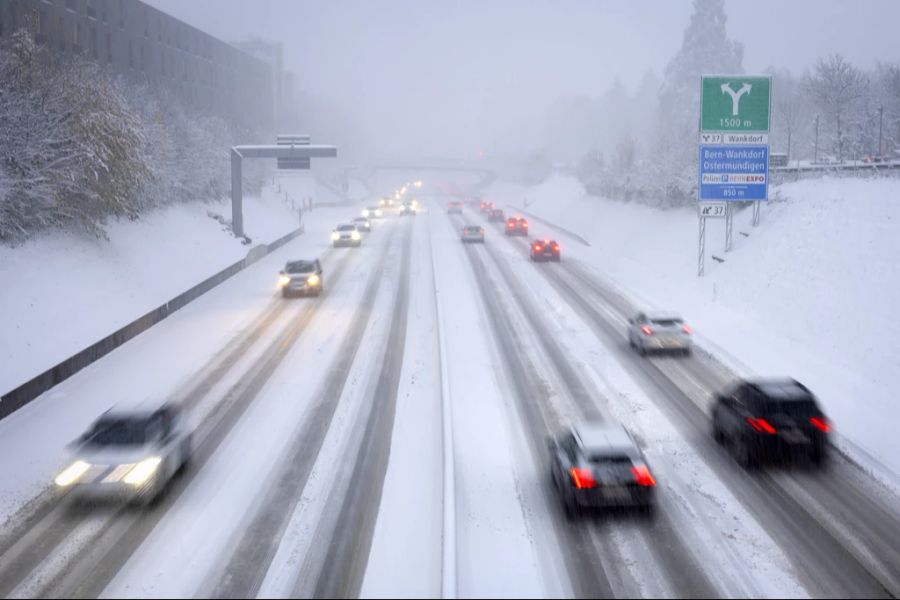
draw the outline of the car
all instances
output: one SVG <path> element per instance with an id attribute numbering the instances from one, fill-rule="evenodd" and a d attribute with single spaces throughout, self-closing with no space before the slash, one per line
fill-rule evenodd
<path id="1" fill-rule="evenodd" d="M 282 292 L 282 296 L 286 298 L 295 295 L 310 295 L 319 296 L 323 289 L 323 281 L 321 264 L 317 258 L 313 260 L 298 260 L 288 262 L 280 273 L 278 282 Z"/>
<path id="2" fill-rule="evenodd" d="M 358 217 L 353 219 L 352 223 L 357 226 L 357 229 L 362 232 L 371 232 L 371 221 L 364 217 Z"/>
<path id="3" fill-rule="evenodd" d="M 485 235 L 484 229 L 480 226 L 476 225 L 467 225 L 462 228 L 461 239 L 463 243 L 484 243 Z"/>
<path id="4" fill-rule="evenodd" d="M 488 214 L 488 222 L 504 222 L 506 219 L 504 213 L 502 209 L 492 209 Z"/>
<path id="5" fill-rule="evenodd" d="M 518 235 L 527 236 L 528 232 L 528 221 L 522 217 L 511 217 L 507 219 L 507 223 L 505 231 L 506 235 Z"/>
<path id="6" fill-rule="evenodd" d="M 462 214 L 463 210 L 463 206 L 462 202 L 458 201 L 451 201 L 448 203 L 447 214 Z"/>
<path id="7" fill-rule="evenodd" d="M 489 213 L 492 210 L 494 210 L 495 206 L 493 202 L 487 201 L 480 201 L 479 207 L 481 212 L 485 214 Z"/>
<path id="8" fill-rule="evenodd" d="M 530 257 L 532 261 L 549 261 L 560 262 L 560 245 L 554 240 L 535 240 L 530 247 Z"/>
<path id="9" fill-rule="evenodd" d="M 685 323 L 681 317 L 673 313 L 653 312 L 641 312 L 629 320 L 628 336 L 630 347 L 643 356 L 652 351 L 667 351 L 690 355 L 693 347 L 692 335 L 693 331 L 691 327 Z"/>
<path id="10" fill-rule="evenodd" d="M 394 199 L 391 197 L 382 197 L 379 201 L 379 207 L 383 208 L 387 207 L 391 207 L 394 206 Z"/>
<path id="11" fill-rule="evenodd" d="M 135 407 L 110 409 L 101 415 L 84 434 L 69 446 L 74 455 L 71 464 L 58 474 L 54 481 L 58 490 L 76 500 L 123 500 L 149 504 L 162 494 L 174 476 L 188 465 L 192 452 L 192 434 L 181 406 L 173 402 L 144 401 Z"/>
<path id="12" fill-rule="evenodd" d="M 400 215 L 408 215 L 415 216 L 417 211 L 417 206 L 415 202 L 409 201 L 405 201 L 401 206 L 399 212 Z"/>
<path id="13" fill-rule="evenodd" d="M 337 226 L 331 235 L 332 242 L 334 247 L 347 246 L 352 246 L 357 247 L 361 245 L 361 235 L 356 225 L 352 223 L 345 223 Z"/>
<path id="14" fill-rule="evenodd" d="M 547 438 L 549 452 L 551 479 L 562 502 L 567 517 L 571 519 L 588 509 L 599 508 L 632 507 L 647 513 L 652 513 L 655 501 L 655 488 L 657 483 L 638 445 L 626 429 L 620 425 L 596 421 L 591 421 L 571 426 L 560 435 Z"/>
<path id="15" fill-rule="evenodd" d="M 381 208 L 375 206 L 371 206 L 364 209 L 362 213 L 363 217 L 368 219 L 379 218 L 383 218 L 383 212 Z"/>
<path id="16" fill-rule="evenodd" d="M 715 441 L 726 446 L 738 462 L 745 468 L 752 468 L 764 461 L 809 457 L 815 465 L 822 465 L 828 456 L 829 436 L 832 426 L 812 392 L 806 386 L 791 378 L 741 380 L 725 393 L 717 395 L 712 408 L 712 433 Z"/>

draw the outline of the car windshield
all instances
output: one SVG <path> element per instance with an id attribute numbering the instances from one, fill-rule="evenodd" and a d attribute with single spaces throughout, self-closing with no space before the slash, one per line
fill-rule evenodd
<path id="1" fill-rule="evenodd" d="M 149 419 L 119 419 L 98 422 L 94 427 L 87 441 L 88 445 L 95 446 L 131 446 L 144 444 L 152 438 L 152 430 Z"/>
<path id="2" fill-rule="evenodd" d="M 312 273 L 315 269 L 315 264 L 310 261 L 296 261 L 287 264 L 285 271 L 290 274 L 305 273 Z"/>
<path id="3" fill-rule="evenodd" d="M 356 229 L 356 225 L 340 225 L 337 230 L 340 232 L 352 231 Z"/>

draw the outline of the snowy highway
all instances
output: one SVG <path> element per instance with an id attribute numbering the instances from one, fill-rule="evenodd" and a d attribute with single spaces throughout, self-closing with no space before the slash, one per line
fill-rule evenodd
<path id="1" fill-rule="evenodd" d="M 29 435 L 15 440 L 16 452 L 53 455 L 33 468 L 30 477 L 47 481 L 0 530 L 0 597 L 436 597 L 449 588 L 460 597 L 895 597 L 900 595 L 900 505 L 893 491 L 837 452 L 827 470 L 788 468 L 746 473 L 712 438 L 708 414 L 712 396 L 740 375 L 702 348 L 689 357 L 640 357 L 627 346 L 626 324 L 638 305 L 593 267 L 564 253 L 559 264 L 528 261 L 528 240 L 509 237 L 468 206 L 461 215 L 446 214 L 444 197 L 432 197 L 415 218 L 388 214 L 357 249 L 331 249 L 326 238 L 302 236 L 56 389 L 57 397 L 80 407 L 55 417 L 37 402 L 8 418 Z M 193 460 L 159 502 L 148 507 L 73 504 L 49 486 L 65 454 L 45 447 L 70 441 L 111 400 L 147 395 L 174 398 L 188 407 L 195 430 Z M 614 511 L 568 522 L 549 478 L 546 437 L 584 418 L 620 422 L 633 432 L 659 480 L 658 510 L 651 516 Z M 323 264 L 324 292 L 320 298 L 282 299 L 272 283 L 283 261 L 316 255 Z M 462 245 L 459 233 L 465 223 L 485 226 L 486 243 Z M 452 462 L 444 460 L 445 424 L 452 433 Z M 452 494 L 455 513 L 447 519 L 444 494 Z M 449 402 L 451 423 L 443 423 L 442 402 Z M 216 331 L 215 322 L 223 319 L 238 325 Z M 454 464 L 453 478 L 445 479 L 445 464 Z"/>

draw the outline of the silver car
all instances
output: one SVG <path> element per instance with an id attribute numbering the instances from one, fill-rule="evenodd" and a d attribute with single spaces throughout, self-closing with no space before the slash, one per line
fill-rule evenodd
<path id="1" fill-rule="evenodd" d="M 364 217 L 358 217 L 354 218 L 352 222 L 356 225 L 358 230 L 365 233 L 371 232 L 371 221 Z"/>
<path id="2" fill-rule="evenodd" d="M 692 351 L 692 329 L 686 325 L 680 316 L 668 313 L 649 313 L 643 312 L 629 320 L 629 328 L 628 332 L 630 346 L 643 356 L 652 351 L 672 351 L 690 355 Z"/>
<path id="3" fill-rule="evenodd" d="M 334 247 L 345 246 L 352 246 L 357 247 L 361 245 L 361 235 L 356 225 L 351 223 L 339 225 L 332 233 L 331 238 Z"/>
<path id="4" fill-rule="evenodd" d="M 480 226 L 474 225 L 465 225 L 462 230 L 461 239 L 463 243 L 484 243 L 485 237 L 484 229 Z"/>
<path id="5" fill-rule="evenodd" d="M 74 452 L 73 462 L 54 479 L 58 489 L 76 499 L 117 499 L 147 503 L 159 496 L 174 476 L 188 464 L 192 451 L 192 433 L 187 424 L 181 408 L 173 403 L 158 404 L 151 403 L 132 408 L 112 409 L 103 414 L 81 437 L 69 446 Z"/>

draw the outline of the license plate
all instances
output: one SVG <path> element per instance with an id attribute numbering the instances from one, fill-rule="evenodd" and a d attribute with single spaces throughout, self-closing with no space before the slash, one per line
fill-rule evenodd
<path id="1" fill-rule="evenodd" d="M 627 489 L 620 487 L 609 487 L 603 489 L 603 498 L 609 501 L 626 501 L 630 499 L 630 494 Z"/>
<path id="2" fill-rule="evenodd" d="M 789 443 L 794 444 L 802 444 L 810 442 L 808 438 L 802 431 L 796 430 L 784 430 L 780 432 L 780 433 L 783 440 Z"/>

